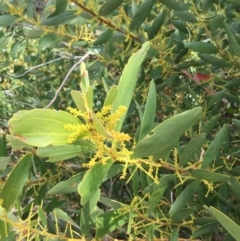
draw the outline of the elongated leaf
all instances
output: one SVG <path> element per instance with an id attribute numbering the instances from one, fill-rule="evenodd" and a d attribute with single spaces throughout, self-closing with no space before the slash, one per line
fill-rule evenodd
<path id="1" fill-rule="evenodd" d="M 149 15 L 154 3 L 155 3 L 155 0 L 144 0 L 146 1 L 142 4 L 140 6 L 137 10 L 133 17 L 131 22 L 130 24 L 130 28 L 131 30 L 138 29 L 145 20 Z"/>
<path id="2" fill-rule="evenodd" d="M 172 117 L 160 124 L 152 130 L 151 134 L 147 136 L 136 145 L 132 158 L 145 157 L 152 155 L 154 159 L 158 159 L 161 157 L 163 158 L 167 156 L 172 148 L 174 147 L 182 134 L 191 127 L 191 125 L 195 123 L 200 119 L 202 115 L 202 111 L 200 107 L 196 108 L 179 114 Z"/>
<path id="3" fill-rule="evenodd" d="M 206 180 L 210 182 L 226 182 L 228 181 L 230 177 L 226 175 L 218 173 L 214 173 L 208 170 L 198 169 L 197 170 L 193 170 L 191 173 L 192 176 L 196 178 Z"/>
<path id="4" fill-rule="evenodd" d="M 208 233 L 212 233 L 218 226 L 219 228 L 219 223 L 217 222 L 210 222 L 212 223 L 208 223 L 204 225 L 199 228 L 193 233 L 192 238 L 196 238 L 200 236 Z"/>
<path id="5" fill-rule="evenodd" d="M 221 115 L 219 114 L 215 116 L 208 121 L 203 128 L 201 132 L 204 133 L 208 134 L 212 129 L 216 127 L 217 124 L 219 119 L 220 119 Z"/>
<path id="6" fill-rule="evenodd" d="M 59 146 L 67 144 L 67 140 L 70 134 L 74 133 L 73 132 L 64 128 L 64 124 L 81 124 L 78 118 L 66 112 L 62 111 L 51 110 L 43 109 L 35 109 L 28 111 L 20 111 L 13 115 L 9 122 L 10 130 L 13 136 L 30 145 L 40 147 L 44 147 L 50 145 L 55 145 Z"/>
<path id="7" fill-rule="evenodd" d="M 62 13 L 66 10 L 68 4 L 68 0 L 56 0 L 55 7 L 55 11 L 50 15 L 47 17 L 50 18 L 56 16 Z"/>
<path id="8" fill-rule="evenodd" d="M 133 54 L 128 61 L 128 62 L 124 69 L 118 85 L 118 92 L 114 104 L 113 109 L 113 113 L 120 105 L 124 106 L 128 109 L 130 105 L 132 99 L 138 76 L 141 65 L 150 47 L 150 44 L 151 43 L 147 42 L 142 45 L 142 47 L 138 52 Z M 118 123 L 118 124 L 115 129 L 120 130 L 124 121 L 126 114 L 124 114 Z"/>
<path id="9" fill-rule="evenodd" d="M 205 54 L 198 54 L 199 57 L 206 62 L 212 64 L 223 68 L 227 67 L 231 67 L 232 65 L 231 63 L 226 61 L 226 60 L 219 58 L 209 55 Z"/>
<path id="10" fill-rule="evenodd" d="M 197 210 L 194 208 L 184 208 L 182 209 L 181 209 L 173 214 L 171 218 L 172 223 L 176 223 L 181 222 L 187 218 L 195 212 Z"/>
<path id="11" fill-rule="evenodd" d="M 177 11 L 185 11 L 189 9 L 189 5 L 183 2 L 179 2 L 172 0 L 159 0 L 159 2 L 163 3 L 165 5 L 169 8 Z"/>
<path id="12" fill-rule="evenodd" d="M 1 137 L 0 135 L 0 158 L 2 156 L 3 157 L 7 156 L 7 148 L 6 137 L 4 133 Z"/>
<path id="13" fill-rule="evenodd" d="M 109 160 L 106 164 L 102 164 L 100 163 L 96 164 L 90 169 L 86 172 L 82 181 L 79 185 L 78 190 L 78 192 L 81 197 L 81 204 L 83 205 L 89 200 L 95 192 L 99 191 L 99 188 L 102 182 L 104 176 L 108 171 L 113 163 L 114 162 Z"/>
<path id="14" fill-rule="evenodd" d="M 211 143 L 209 147 L 204 156 L 202 164 L 202 169 L 206 168 L 209 166 L 219 153 L 220 150 L 225 142 L 227 142 L 229 137 L 228 136 L 228 129 L 227 125 L 224 125 L 217 134 L 214 139 Z"/>
<path id="15" fill-rule="evenodd" d="M 194 181 L 191 183 L 184 189 L 176 200 L 171 207 L 169 211 L 169 214 L 172 215 L 176 213 L 186 205 L 190 200 L 198 189 L 199 185 L 199 181 Z"/>
<path id="16" fill-rule="evenodd" d="M 175 227 L 171 233 L 171 236 L 169 241 L 179 241 L 179 227 L 176 227 L 176 229 Z"/>
<path id="17" fill-rule="evenodd" d="M 230 49 L 232 53 L 238 56 L 240 56 L 240 47 L 237 40 L 235 36 L 234 30 L 225 22 L 224 21 L 223 25 L 225 29 L 228 36 L 228 38 Z"/>
<path id="18" fill-rule="evenodd" d="M 113 30 L 112 29 L 108 29 L 102 33 L 94 42 L 93 45 L 100 45 L 106 43 L 111 37 L 113 33 Z"/>
<path id="19" fill-rule="evenodd" d="M 188 48 L 196 52 L 211 54 L 215 54 L 218 53 L 218 48 L 213 45 L 214 44 L 204 42 L 196 41 L 191 41 L 193 42 L 189 42 L 185 44 L 186 48 Z"/>
<path id="20" fill-rule="evenodd" d="M 109 105 L 113 106 L 117 93 L 117 86 L 115 85 L 113 85 L 110 89 L 106 97 L 104 102 L 104 106 L 108 106 Z"/>
<path id="21" fill-rule="evenodd" d="M 141 123 L 141 127 L 139 137 L 139 141 L 143 139 L 147 134 L 149 134 L 153 126 L 155 118 L 156 106 L 156 89 L 155 85 L 153 81 L 151 81 L 148 95 L 144 113 L 143 118 Z"/>
<path id="22" fill-rule="evenodd" d="M 50 48 L 59 44 L 62 38 L 62 37 L 54 33 L 48 33 L 44 35 L 39 39 L 38 44 L 40 49 L 44 49 L 45 50 L 46 48 Z"/>
<path id="23" fill-rule="evenodd" d="M 167 11 L 165 7 L 164 6 L 158 15 L 149 29 L 148 35 L 150 40 L 151 39 L 154 38 L 158 33 L 162 26 L 164 22 L 165 14 L 166 16 Z"/>
<path id="24" fill-rule="evenodd" d="M 206 137 L 206 135 L 204 134 L 200 134 L 198 135 L 190 141 L 184 149 L 181 156 L 179 164 L 181 166 L 183 166 L 187 163 L 196 155 L 198 155 L 201 150 L 201 148 L 205 141 Z"/>
<path id="25" fill-rule="evenodd" d="M 98 13 L 101 16 L 105 16 L 112 13 L 115 10 L 122 4 L 123 0 L 110 0 L 108 1 L 101 6 Z"/>
<path id="26" fill-rule="evenodd" d="M 126 224 L 129 220 L 129 212 L 125 212 L 121 209 L 117 209 L 119 210 L 113 210 L 106 212 L 99 216 L 98 217 L 96 221 L 96 238 L 101 238 L 105 235 L 110 233 Z"/>
<path id="27" fill-rule="evenodd" d="M 188 11 L 174 11 L 174 15 L 175 15 L 182 20 L 187 21 L 185 22 L 190 22 L 194 23 L 198 22 L 197 18 L 191 13 Z"/>
<path id="28" fill-rule="evenodd" d="M 212 216 L 216 218 L 221 224 L 229 233 L 230 235 L 238 241 L 240 241 L 240 235 L 239 237 L 240 231 L 240 227 L 232 220 L 227 216 L 218 210 L 213 207 L 210 207 L 210 208 L 204 205 L 204 209 Z"/>
<path id="29" fill-rule="evenodd" d="M 50 159 L 47 161 L 52 162 L 56 162 L 66 160 L 77 156 L 81 154 L 89 151 L 94 149 L 95 147 L 91 142 L 80 140 L 76 145 L 74 144 L 70 145 L 58 146 L 52 146 L 52 145 L 44 147 L 39 147 L 37 150 L 37 155 L 41 157 L 47 157 Z"/>
<path id="30" fill-rule="evenodd" d="M 0 16 L 0 27 L 7 27 L 13 24 L 14 24 L 14 23 L 18 18 L 19 20 L 19 17 L 10 15 L 2 15 L 4 16 Z"/>
<path id="31" fill-rule="evenodd" d="M 17 164 L 12 170 L 8 177 L 7 181 L 5 182 L 3 187 L 0 193 L 0 197 L 3 201 L 2 205 L 1 205 L 7 212 L 14 203 L 22 192 L 22 190 L 29 176 L 29 172 L 30 164 L 32 159 L 32 155 L 28 154 L 21 158 Z"/>
<path id="32" fill-rule="evenodd" d="M 41 22 L 42 25 L 51 26 L 63 24 L 68 21 L 72 19 L 75 15 L 76 11 L 74 10 L 68 10 L 62 13 L 49 18 L 42 19 Z"/>
<path id="33" fill-rule="evenodd" d="M 210 27 L 210 31 L 213 36 L 214 36 L 219 28 L 222 27 L 222 24 L 224 20 L 225 16 L 222 14 L 218 14 L 216 15 L 215 15 L 211 23 Z"/>
<path id="34" fill-rule="evenodd" d="M 11 157 L 6 157 L 0 156 L 0 171 L 5 170 L 7 166 L 11 160 Z"/>
<path id="35" fill-rule="evenodd" d="M 72 99 L 73 97 L 74 102 L 77 107 L 82 113 L 86 112 L 86 108 L 84 103 L 84 99 L 82 93 L 80 91 L 72 90 L 71 93 Z"/>
<path id="36" fill-rule="evenodd" d="M 228 183 L 229 187 L 230 188 L 232 192 L 239 201 L 240 199 L 240 184 L 237 179 L 231 176 L 227 183 Z"/>

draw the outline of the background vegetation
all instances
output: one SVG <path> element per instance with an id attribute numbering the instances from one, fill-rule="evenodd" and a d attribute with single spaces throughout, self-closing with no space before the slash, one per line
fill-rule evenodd
<path id="1" fill-rule="evenodd" d="M 240 4 L 238 0 L 78 0 L 1 0 L 0 5 L 0 124 L 1 131 L 0 148 L 1 190 L 0 197 L 2 201 L 0 229 L 1 240 L 63 240 L 98 239 L 111 240 L 115 239 L 176 240 L 182 239 L 215 240 L 240 240 L 240 207 L 239 161 L 240 155 L 239 137 L 240 129 L 239 102 L 240 70 Z M 68 106 L 88 111 L 93 116 L 108 104 L 113 108 L 102 117 L 109 116 L 109 122 L 120 106 L 125 106 L 128 111 L 118 123 L 112 136 L 121 130 L 131 138 L 123 143 L 106 137 L 110 132 L 105 121 L 103 130 L 98 121 L 104 121 L 96 114 L 93 128 L 75 143 L 80 149 L 68 151 L 72 144 L 67 142 L 67 130 L 57 130 L 56 118 L 66 124 L 63 119 L 67 112 L 55 112 L 50 109 L 67 111 Z M 106 164 L 99 155 L 94 166 L 89 165 L 90 161 L 103 146 L 115 149 L 118 158 L 108 157 Z M 106 139 L 101 143 L 84 140 L 91 137 L 93 129 L 104 135 Z M 77 115 L 85 124 L 92 119 Z M 69 115 L 67 120 L 74 124 L 77 118 Z M 63 138 L 56 137 L 60 132 Z M 85 98 L 89 99 L 81 105 Z M 59 118 L 56 113 L 61 113 Z"/>

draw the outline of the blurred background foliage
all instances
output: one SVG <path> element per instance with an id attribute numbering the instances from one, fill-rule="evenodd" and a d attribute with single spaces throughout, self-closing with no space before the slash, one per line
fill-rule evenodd
<path id="1" fill-rule="evenodd" d="M 193 126 L 190 131 L 181 137 L 177 146 L 177 154 L 173 152 L 169 157 L 170 162 L 187 153 L 184 148 L 193 137 L 199 146 L 198 154 L 188 159 L 195 162 L 199 161 L 206 150 L 215 160 L 208 168 L 212 173 L 232 175 L 229 182 L 222 178 L 201 182 L 198 188 L 198 195 L 189 197 L 188 209 L 183 209 L 171 221 L 167 213 L 173 200 L 189 187 L 188 181 L 183 183 L 177 176 L 167 182 L 166 187 L 159 190 L 157 201 L 153 199 L 146 204 L 143 191 L 150 183 L 145 176 L 145 183 L 138 183 L 138 192 L 134 192 L 134 184 L 121 180 L 116 176 L 101 187 L 102 194 L 112 199 L 138 207 L 138 221 L 130 218 L 136 225 L 120 228 L 109 236 L 117 238 L 125 238 L 129 235 L 148 239 L 170 237 L 172 241 L 178 238 L 198 238 L 202 240 L 234 240 L 221 225 L 204 210 L 203 205 L 212 206 L 239 223 L 239 206 L 240 196 L 239 173 L 240 143 L 239 139 L 240 127 L 239 105 L 240 77 L 240 1 L 233 0 L 101 0 L 1 0 L 0 6 L 0 128 L 7 133 L 9 119 L 16 111 L 24 109 L 44 108 L 50 103 L 57 90 L 61 90 L 50 108 L 66 110 L 67 106 L 73 106 L 69 91 L 79 89 L 79 68 L 75 68 L 61 89 L 61 85 L 70 68 L 85 54 L 90 53 L 85 61 L 94 90 L 95 111 L 101 109 L 105 98 L 105 89 L 117 84 L 129 57 L 140 48 L 143 43 L 149 40 L 151 45 L 140 71 L 136 91 L 122 130 L 134 137 L 138 136 L 140 122 L 139 113 L 144 110 L 151 79 L 155 82 L 157 98 L 155 122 L 159 123 L 175 114 L 200 106 L 205 114 L 198 125 Z M 82 171 L 75 159 L 59 163 L 48 163 L 38 157 L 34 157 L 34 164 L 32 168 L 33 177 L 23 193 L 18 213 L 23 219 L 38 211 L 32 211 L 32 204 L 41 206 L 48 215 L 48 231 L 53 233 L 65 231 L 71 237 L 66 227 L 67 220 L 61 219 L 62 231 L 57 230 L 53 224 L 56 217 L 52 212 L 54 208 L 60 208 L 68 213 L 75 221 L 79 223 L 79 197 L 75 189 L 49 195 L 48 192 L 51 187 Z M 2 168 L 1 178 L 5 178 L 21 153 L 12 151 L 8 148 L 12 160 L 7 168 Z M 149 214 L 142 219 L 140 214 L 145 212 L 141 205 L 155 205 L 154 214 Z M 96 227 L 92 224 L 90 228 L 89 237 L 94 236 Z M 163 168 L 161 175 L 174 173 Z M 98 206 L 106 211 L 104 201 Z M 154 220 L 166 220 L 160 225 Z M 198 135 L 205 132 L 206 138 Z M 163 198 L 158 198 L 162 191 Z"/>

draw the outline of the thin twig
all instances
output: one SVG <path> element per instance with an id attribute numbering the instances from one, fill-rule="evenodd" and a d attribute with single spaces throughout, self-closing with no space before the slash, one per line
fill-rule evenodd
<path id="1" fill-rule="evenodd" d="M 36 69 L 43 66 L 51 63 L 65 58 L 66 57 L 62 57 L 55 59 L 38 65 L 37 65 L 33 67 L 32 67 L 28 70 L 22 74 L 17 76 L 12 76 L 13 78 L 17 78 L 21 77 L 35 69 Z"/>
<path id="2" fill-rule="evenodd" d="M 59 93 L 65 84 L 69 77 L 71 73 L 75 68 L 89 56 L 89 53 L 86 53 L 81 59 L 74 64 L 68 72 L 64 79 L 62 83 L 56 92 L 54 97 L 46 107 L 43 107 L 46 109 L 50 107 L 54 102 L 56 100 Z"/>

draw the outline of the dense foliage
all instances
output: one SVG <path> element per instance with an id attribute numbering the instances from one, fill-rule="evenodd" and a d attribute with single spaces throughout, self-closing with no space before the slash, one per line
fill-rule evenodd
<path id="1" fill-rule="evenodd" d="M 176 240 L 182 239 L 215 240 L 240 240 L 239 214 L 240 190 L 239 176 L 240 140 L 239 90 L 240 82 L 240 2 L 236 0 L 51 0 L 2 0 L 0 4 L 0 131 L 0 175 L 2 179 L 0 225 L 1 240 L 64 240 L 97 239 L 111 240 L 115 239 Z"/>

